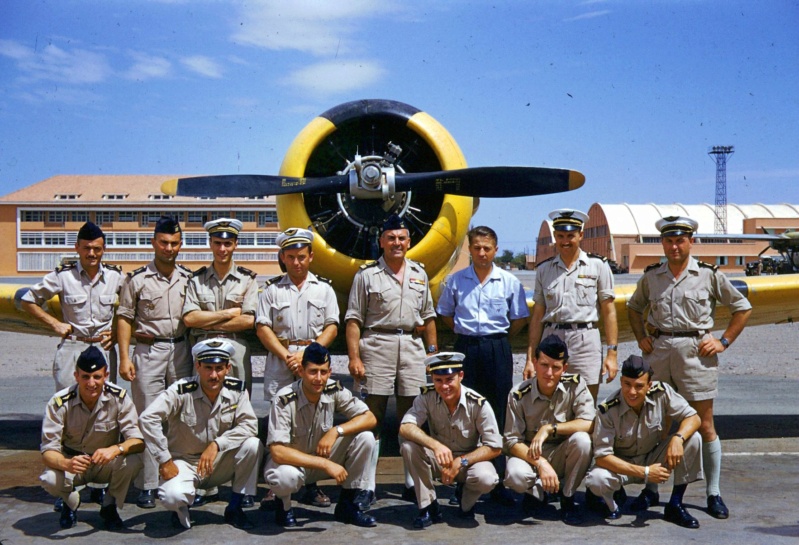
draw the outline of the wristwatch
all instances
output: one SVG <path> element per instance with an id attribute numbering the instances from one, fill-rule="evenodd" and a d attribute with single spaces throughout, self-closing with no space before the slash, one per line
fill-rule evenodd
<path id="1" fill-rule="evenodd" d="M 343 437 L 345 432 L 344 431 L 343 427 L 337 425 L 336 430 L 338 437 Z"/>
<path id="2" fill-rule="evenodd" d="M 726 349 L 729 347 L 730 343 L 730 341 L 724 337 L 723 336 L 720 338 L 720 342 L 725 349 Z"/>
<path id="3" fill-rule="evenodd" d="M 436 352 L 438 351 L 438 347 L 435 345 L 429 345 L 426 350 L 427 354 L 431 354 Z"/>
<path id="4" fill-rule="evenodd" d="M 461 461 L 460 465 L 462 469 L 468 468 L 469 466 L 469 462 L 467 458 L 463 457 L 461 457 Z"/>
<path id="5" fill-rule="evenodd" d="M 120 454 L 124 455 L 125 453 L 123 446 L 120 444 L 117 445 L 117 446 L 120 452 Z"/>
<path id="6" fill-rule="evenodd" d="M 618 345 L 614 344 L 610 344 L 608 345 L 607 346 L 607 350 L 619 351 L 618 350 Z"/>

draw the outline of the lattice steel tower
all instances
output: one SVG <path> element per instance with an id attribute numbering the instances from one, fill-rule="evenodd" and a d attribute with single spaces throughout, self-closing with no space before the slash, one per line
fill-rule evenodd
<path id="1" fill-rule="evenodd" d="M 734 146 L 714 146 L 707 152 L 716 164 L 715 205 L 715 234 L 727 234 L 727 201 L 726 178 L 726 171 L 727 157 L 734 153 Z"/>

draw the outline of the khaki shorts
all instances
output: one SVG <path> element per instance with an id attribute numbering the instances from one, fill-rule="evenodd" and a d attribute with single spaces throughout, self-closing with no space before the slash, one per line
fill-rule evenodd
<path id="1" fill-rule="evenodd" d="M 420 393 L 420 388 L 426 385 L 426 378 L 424 360 L 426 355 L 422 338 L 414 338 L 410 335 L 400 335 L 381 333 L 365 330 L 359 344 L 361 358 L 364 365 L 366 378 L 364 385 L 369 395 L 386 395 L 415 396 Z"/>
<path id="2" fill-rule="evenodd" d="M 703 337 L 673 337 L 666 335 L 662 335 L 654 341 L 654 349 L 652 353 L 644 356 L 645 361 L 650 365 L 653 371 L 653 379 L 669 383 L 682 396 L 689 401 L 699 401 L 717 398 L 718 392 L 718 359 L 716 355 L 709 357 L 699 357 L 698 352 L 698 347 Z"/>
<path id="3" fill-rule="evenodd" d="M 554 334 L 566 343 L 569 352 L 568 365 L 568 373 L 579 374 L 585 381 L 587 385 L 595 385 L 600 383 L 602 366 L 602 350 L 599 330 L 595 328 L 589 329 L 556 329 L 552 327 L 545 327 L 542 334 L 542 340 L 548 336 Z"/>

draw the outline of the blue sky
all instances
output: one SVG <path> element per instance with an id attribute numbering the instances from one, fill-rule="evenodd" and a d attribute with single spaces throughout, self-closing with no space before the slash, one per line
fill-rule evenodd
<path id="1" fill-rule="evenodd" d="M 300 0 L 275 2 L 196 0 L 1 0 L 0 5 L 0 193 L 4 194 L 56 174 L 152 174 L 277 173 L 284 153 L 298 131 L 315 116 L 339 103 L 364 98 L 387 98 L 412 104 L 436 117 L 456 138 L 471 166 L 534 165 L 573 168 L 587 175 L 586 186 L 576 192 L 545 197 L 483 201 L 474 221 L 497 229 L 501 248 L 532 249 L 541 222 L 551 209 L 568 206 L 586 209 L 593 203 L 698 203 L 715 201 L 715 165 L 705 152 L 713 145 L 735 145 L 736 152 L 728 162 L 728 201 L 735 204 L 799 202 L 799 1 L 606 0 L 404 1 L 350 0 L 344 2 Z"/>

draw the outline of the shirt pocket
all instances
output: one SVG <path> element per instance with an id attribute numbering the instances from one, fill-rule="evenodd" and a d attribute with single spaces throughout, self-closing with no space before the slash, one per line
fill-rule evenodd
<path id="1" fill-rule="evenodd" d="M 230 292 L 225 298 L 225 309 L 236 308 L 242 308 L 243 306 L 244 297 L 242 293 L 236 292 Z"/>
<path id="2" fill-rule="evenodd" d="M 163 298 L 163 294 L 150 292 L 142 292 L 137 307 L 137 311 L 143 319 L 148 320 L 158 317 L 158 310 Z"/>
<path id="3" fill-rule="evenodd" d="M 378 285 L 374 286 L 370 286 L 370 290 L 368 292 L 368 310 L 367 314 L 377 314 L 376 319 L 382 318 L 382 315 L 386 312 L 390 305 L 391 301 L 391 290 L 390 286 L 383 286 Z"/>
<path id="4" fill-rule="evenodd" d="M 488 302 L 490 317 L 506 317 L 509 311 L 508 304 L 507 300 L 503 298 L 491 298 Z"/>
<path id="5" fill-rule="evenodd" d="M 216 299 L 211 295 L 203 295 L 198 297 L 198 305 L 202 311 L 216 311 Z"/>
<path id="6" fill-rule="evenodd" d="M 326 308 L 324 300 L 318 299 L 310 299 L 308 302 L 308 319 L 310 327 L 317 326 L 323 326 L 325 321 Z"/>
<path id="7" fill-rule="evenodd" d="M 578 278 L 575 282 L 575 295 L 577 304 L 581 306 L 589 306 L 594 307 L 596 306 L 597 292 L 597 284 L 596 279 L 588 278 Z"/>
<path id="8" fill-rule="evenodd" d="M 80 308 L 84 307 L 89 297 L 85 294 L 77 294 L 75 295 L 63 295 L 63 300 L 64 304 L 76 308 Z"/>
<path id="9" fill-rule="evenodd" d="M 558 309 L 563 305 L 564 290 L 557 278 L 544 288 L 544 294 L 546 305 L 546 310 L 548 313 Z"/>
<path id="10" fill-rule="evenodd" d="M 273 304 L 272 317 L 272 326 L 273 330 L 280 329 L 280 330 L 291 327 L 292 323 L 291 314 L 291 302 L 282 302 Z"/>
<path id="11" fill-rule="evenodd" d="M 415 318 L 420 315 L 424 300 L 426 291 L 426 286 L 410 283 L 406 295 L 402 300 L 403 304 L 412 314 Z"/>
<path id="12" fill-rule="evenodd" d="M 694 290 L 686 291 L 684 295 L 684 307 L 686 318 L 698 327 L 704 319 L 705 314 L 711 309 L 710 300 L 710 292 L 705 289 Z"/>

